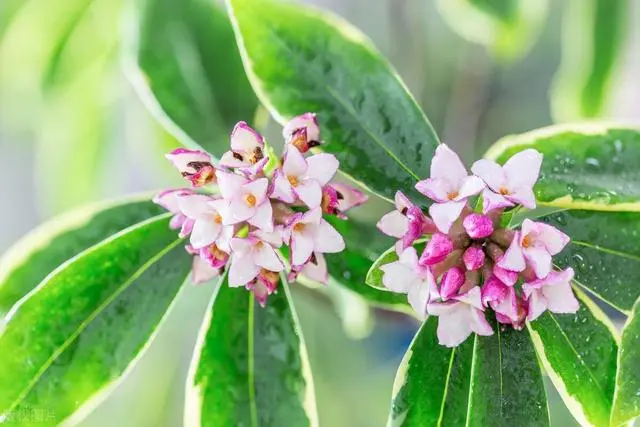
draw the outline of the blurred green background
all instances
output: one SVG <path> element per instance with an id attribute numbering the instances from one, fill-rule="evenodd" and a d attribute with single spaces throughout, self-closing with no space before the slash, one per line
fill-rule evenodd
<path id="1" fill-rule="evenodd" d="M 444 141 L 456 149 L 468 163 L 479 156 L 498 138 L 555 123 L 589 119 L 640 120 L 640 0 L 522 0 L 516 9 L 515 1 L 405 0 L 308 0 L 341 15 L 365 32 L 396 68 Z M 162 154 L 180 143 L 160 127 L 137 96 L 122 69 L 135 0 L 0 0 L 0 245 L 0 253 L 40 222 L 82 203 L 182 184 Z M 311 358 L 322 426 L 373 427 L 385 425 L 395 370 L 417 326 L 411 319 L 394 313 L 373 312 L 349 295 L 336 294 L 335 286 L 322 294 L 294 286 L 295 297 Z M 184 380 L 196 333 L 212 289 L 210 285 L 187 288 L 149 352 L 116 392 L 84 422 L 84 426 L 181 426 Z M 557 397 L 552 402 L 553 425 L 573 425 Z M 356 214 L 374 219 L 390 207 L 375 202 Z M 166 27 L 158 41 L 182 36 Z M 266 134 L 276 140 L 280 129 L 269 122 Z M 485 9 L 483 3 L 497 5 L 497 10 Z"/>

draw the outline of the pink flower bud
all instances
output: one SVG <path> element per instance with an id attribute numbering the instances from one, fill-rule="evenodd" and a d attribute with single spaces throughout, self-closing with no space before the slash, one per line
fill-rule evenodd
<path id="1" fill-rule="evenodd" d="M 507 285 L 503 284 L 497 277 L 493 276 L 486 281 L 482 287 L 482 302 L 485 307 L 491 302 L 500 302 L 506 298 L 508 291 Z"/>
<path id="2" fill-rule="evenodd" d="M 491 235 L 494 231 L 493 224 L 490 218 L 484 215 L 476 213 L 472 213 L 465 218 L 463 222 L 463 225 L 468 235 L 472 238 L 476 239 L 480 239 L 485 238 Z"/>
<path id="3" fill-rule="evenodd" d="M 464 253 L 463 257 L 463 261 L 467 270 L 477 270 L 483 266 L 485 261 L 485 255 L 483 249 L 477 246 L 470 246 Z"/>
<path id="4" fill-rule="evenodd" d="M 453 243 L 446 235 L 439 233 L 435 233 L 427 244 L 424 251 L 421 256 L 419 263 L 422 265 L 432 265 L 442 261 L 453 251 Z"/>
<path id="5" fill-rule="evenodd" d="M 496 264 L 493 268 L 493 274 L 503 283 L 508 286 L 513 286 L 517 282 L 519 274 L 518 272 L 508 270 L 498 266 Z"/>
<path id="6" fill-rule="evenodd" d="M 446 300 L 456 295 L 463 284 L 465 280 L 465 275 L 462 269 L 454 267 L 444 272 L 441 283 L 440 293 L 443 300 Z"/>

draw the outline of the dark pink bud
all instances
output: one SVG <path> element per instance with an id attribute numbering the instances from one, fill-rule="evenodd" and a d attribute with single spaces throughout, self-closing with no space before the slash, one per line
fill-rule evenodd
<path id="1" fill-rule="evenodd" d="M 485 262 L 485 254 L 482 248 L 475 246 L 470 246 L 465 252 L 463 256 L 463 261 L 467 270 L 477 270 L 483 266 Z"/>
<path id="2" fill-rule="evenodd" d="M 481 291 L 482 301 L 483 305 L 487 306 L 491 302 L 500 302 L 506 298 L 508 291 L 508 287 L 497 278 L 497 277 L 493 276 L 487 280 L 482 287 Z"/>
<path id="3" fill-rule="evenodd" d="M 459 290 L 463 284 L 465 280 L 465 274 L 461 268 L 454 267 L 444 272 L 441 283 L 440 293 L 443 300 L 446 300 L 457 294 Z"/>
<path id="4" fill-rule="evenodd" d="M 432 265 L 442 261 L 453 251 L 453 243 L 447 236 L 441 233 L 435 233 L 427 244 L 424 251 L 421 256 L 419 262 L 422 265 Z"/>
<path id="5" fill-rule="evenodd" d="M 463 225 L 467 233 L 471 238 L 478 239 L 485 238 L 491 235 L 494 231 L 493 224 L 490 218 L 485 215 L 480 214 L 476 213 L 471 213 L 463 220 Z"/>
<path id="6" fill-rule="evenodd" d="M 517 282 L 519 274 L 518 272 L 511 271 L 498 266 L 499 265 L 494 265 L 493 270 L 493 274 L 503 283 L 508 286 L 513 286 Z"/>

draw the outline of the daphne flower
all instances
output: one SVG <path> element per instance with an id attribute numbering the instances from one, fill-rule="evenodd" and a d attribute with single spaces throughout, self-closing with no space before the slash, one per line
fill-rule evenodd
<path id="1" fill-rule="evenodd" d="M 470 271 L 474 271 L 480 269 L 485 263 L 486 257 L 484 251 L 481 247 L 476 245 L 477 246 L 471 246 L 466 249 L 463 255 L 463 262 L 466 269 Z"/>
<path id="2" fill-rule="evenodd" d="M 276 291 L 279 280 L 279 273 L 265 269 L 261 269 L 256 278 L 247 284 L 246 288 L 252 292 L 262 307 L 266 307 L 267 298 Z"/>
<path id="3" fill-rule="evenodd" d="M 200 187 L 209 184 L 215 183 L 215 169 L 212 163 L 211 156 L 205 152 L 197 150 L 191 150 L 183 148 L 179 148 L 166 155 L 166 156 L 178 170 L 182 175 L 186 179 L 195 187 Z"/>
<path id="4" fill-rule="evenodd" d="M 313 253 L 334 253 L 341 252 L 346 247 L 342 237 L 327 221 L 322 218 L 321 208 L 317 207 L 308 211 L 304 214 L 300 213 L 295 215 L 292 219 L 284 234 L 285 240 L 290 243 L 291 249 L 292 266 L 301 266 L 309 260 Z"/>
<path id="5" fill-rule="evenodd" d="M 501 323 L 511 324 L 518 321 L 518 299 L 514 287 L 507 286 L 496 277 L 492 276 L 483 284 L 481 293 L 483 305 L 492 307 L 496 314 L 497 320 Z"/>
<path id="6" fill-rule="evenodd" d="M 218 247 L 216 243 L 210 245 L 200 249 L 198 252 L 199 257 L 210 265 L 214 268 L 218 269 L 222 269 L 227 263 L 229 259 L 229 255 L 228 251 L 223 250 Z"/>
<path id="7" fill-rule="evenodd" d="M 174 214 L 170 222 L 170 229 L 179 229 L 183 227 L 188 218 L 181 212 L 178 201 L 180 197 L 195 194 L 192 189 L 171 189 L 162 192 L 153 198 L 153 202 L 163 207 L 170 212 Z M 185 236 L 190 233 L 191 223 L 186 231 Z"/>
<path id="8" fill-rule="evenodd" d="M 436 231 L 433 223 L 430 219 L 426 218 L 419 207 L 415 205 L 401 192 L 397 191 L 395 195 L 395 205 L 396 209 L 384 215 L 377 224 L 377 228 L 386 235 L 400 239 L 396 246 L 397 253 L 400 254 L 424 233 L 431 233 Z"/>
<path id="9" fill-rule="evenodd" d="M 439 316 L 437 331 L 439 343 L 448 347 L 453 347 L 457 346 L 466 340 L 469 335 L 473 332 L 479 335 L 486 336 L 492 335 L 493 331 L 490 325 L 487 321 L 483 312 L 484 310 L 481 299 L 481 291 L 479 287 L 475 286 L 465 293 L 465 294 L 454 296 L 451 301 L 443 302 L 432 302 L 428 304 L 427 311 L 430 315 Z"/>
<path id="10" fill-rule="evenodd" d="M 522 224 L 522 229 L 516 235 L 504 256 L 497 264 L 501 267 L 513 271 L 524 271 L 526 264 L 525 260 L 530 264 L 538 278 L 543 278 L 547 276 L 551 270 L 552 264 L 551 258 L 562 250 L 570 240 L 569 237 L 554 227 L 546 224 L 525 219 Z"/>
<path id="11" fill-rule="evenodd" d="M 245 221 L 254 226 L 267 231 L 273 230 L 273 217 L 272 206 L 267 196 L 269 183 L 267 178 L 260 178 L 252 181 L 242 176 L 228 172 L 218 171 L 217 174 L 220 190 L 223 197 L 228 204 L 226 209 L 222 212 L 224 224 L 236 224 Z"/>
<path id="12" fill-rule="evenodd" d="M 527 317 L 529 321 L 535 320 L 546 310 L 556 313 L 576 313 L 579 308 L 579 303 L 575 297 L 571 286 L 571 282 L 574 276 L 574 272 L 572 268 L 565 269 L 567 270 L 550 272 L 544 279 L 540 279 L 527 283 L 523 284 L 523 293 L 529 305 L 528 315 Z"/>
<path id="13" fill-rule="evenodd" d="M 262 136 L 243 121 L 237 123 L 233 130 L 230 138 L 231 146 L 231 150 L 224 153 L 220 161 L 220 165 L 231 168 L 239 168 L 243 171 L 251 175 L 255 175 L 263 169 L 268 160 L 264 153 L 264 140 Z"/>
<path id="14" fill-rule="evenodd" d="M 383 279 L 383 283 L 390 291 L 408 294 L 408 300 L 417 315 L 422 319 L 426 318 L 427 308 L 427 304 L 429 300 L 438 294 L 436 283 L 430 268 L 419 264 L 417 254 L 415 248 L 409 246 L 400 256 L 399 260 L 379 267 L 384 272 Z"/>
<path id="15" fill-rule="evenodd" d="M 224 225 L 222 220 L 221 211 L 225 203 L 223 200 L 204 195 L 194 194 L 180 197 L 178 201 L 180 210 L 187 218 L 193 221 L 193 226 L 191 232 L 190 243 L 196 249 L 200 249 L 217 242 L 219 247 L 227 249 L 230 237 L 233 235 L 233 227 Z"/>
<path id="16" fill-rule="evenodd" d="M 448 270 L 443 274 L 441 282 L 440 291 L 440 295 L 443 300 L 447 300 L 456 295 L 463 285 L 465 281 L 465 272 L 461 268 L 457 267 L 453 267 Z"/>
<path id="17" fill-rule="evenodd" d="M 298 198 L 310 208 L 318 207 L 322 200 L 322 187 L 326 185 L 336 173 L 339 163 L 335 156 L 324 153 L 315 155 L 305 159 L 296 147 L 290 147 L 285 154 L 282 168 L 277 170 L 274 174 L 273 179 L 274 186 L 271 196 L 288 203 L 293 203 Z"/>
<path id="18" fill-rule="evenodd" d="M 368 200 L 368 196 L 361 191 L 351 185 L 340 183 L 330 183 L 322 188 L 322 202 L 321 204 L 323 213 L 337 216 L 342 219 L 346 219 L 345 212 L 364 203 Z"/>
<path id="19" fill-rule="evenodd" d="M 252 281 L 256 278 L 262 269 L 264 269 L 274 272 L 279 272 L 284 270 L 284 265 L 276 253 L 273 247 L 267 242 L 260 238 L 260 236 L 254 233 L 250 233 L 246 238 L 235 238 L 231 240 L 231 248 L 233 251 L 233 255 L 229 272 L 229 284 L 234 287 L 243 286 Z"/>
<path id="20" fill-rule="evenodd" d="M 484 204 L 483 209 L 485 213 L 497 207 L 513 206 L 515 204 L 520 204 L 527 208 L 532 209 L 536 206 L 533 186 L 538 178 L 543 156 L 536 149 L 527 149 L 514 155 L 502 167 L 492 160 L 484 159 L 478 160 L 472 167 L 472 172 L 483 180 L 494 194 L 491 194 L 488 190 L 483 193 Z"/>
<path id="21" fill-rule="evenodd" d="M 454 247 L 453 242 L 445 235 L 441 233 L 434 233 L 426 245 L 419 261 L 421 265 L 431 265 L 436 264 L 442 261 L 453 251 Z"/>
<path id="22" fill-rule="evenodd" d="M 213 267 L 206 261 L 202 259 L 199 255 L 194 255 L 193 259 L 192 268 L 192 280 L 194 284 L 200 284 L 208 282 L 214 278 L 220 276 L 222 269 Z"/>
<path id="23" fill-rule="evenodd" d="M 485 215 L 474 213 L 470 213 L 463 221 L 463 226 L 465 230 L 470 237 L 474 239 L 482 239 L 488 237 L 493 233 L 494 229 L 493 224 L 491 219 Z"/>
<path id="24" fill-rule="evenodd" d="M 482 180 L 475 176 L 469 176 L 466 169 L 460 159 L 448 146 L 441 144 L 437 148 L 431 164 L 431 173 L 430 178 L 420 181 L 415 185 L 417 190 L 436 202 L 429 208 L 429 212 L 439 230 L 444 233 L 448 232 L 450 227 L 460 215 L 468 198 L 481 192 L 484 187 Z"/>
<path id="25" fill-rule="evenodd" d="M 286 124 L 283 129 L 283 137 L 287 143 L 297 148 L 301 153 L 305 153 L 311 148 L 320 145 L 320 130 L 315 113 L 305 113 L 305 114 L 295 117 Z"/>
<path id="26" fill-rule="evenodd" d="M 318 252 L 313 252 L 308 261 L 301 266 L 292 266 L 292 271 L 289 277 L 290 281 L 294 281 L 299 274 L 315 282 L 322 284 L 326 284 L 328 281 L 328 271 L 326 261 L 324 255 Z"/>

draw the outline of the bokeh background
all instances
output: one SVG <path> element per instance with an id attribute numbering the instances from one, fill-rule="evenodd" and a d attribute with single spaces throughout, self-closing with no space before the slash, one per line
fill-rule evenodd
<path id="1" fill-rule="evenodd" d="M 494 24 L 458 9 L 459 0 L 306 0 L 341 15 L 365 32 L 392 62 L 444 141 L 455 148 L 467 163 L 482 155 L 485 149 L 502 136 L 556 123 L 592 119 L 640 119 L 640 0 L 569 0 L 523 1 L 529 5 L 519 17 L 508 15 L 510 0 L 494 3 L 502 5 L 506 24 L 497 31 Z M 150 116 L 121 69 L 122 53 L 126 48 L 127 11 L 135 0 L 0 0 L 0 254 L 39 223 L 80 204 L 180 184 L 180 180 L 161 154 L 180 144 Z M 295 297 L 311 358 L 322 427 L 375 427 L 385 425 L 395 370 L 418 325 L 402 315 L 372 310 L 356 298 L 333 291 L 319 293 L 294 286 Z M 151 349 L 113 395 L 84 422 L 84 426 L 181 426 L 184 380 L 195 338 L 212 286 L 187 287 Z M 556 396 L 552 401 L 553 425 L 569 426 L 574 423 Z M 357 215 L 374 218 L 388 208 L 377 204 L 362 209 Z M 270 122 L 268 135 L 278 136 L 278 127 Z"/>

